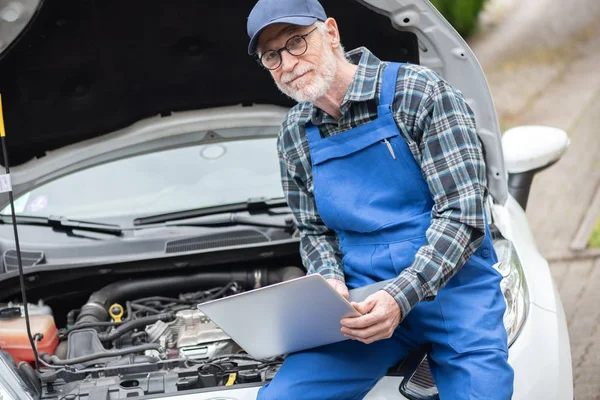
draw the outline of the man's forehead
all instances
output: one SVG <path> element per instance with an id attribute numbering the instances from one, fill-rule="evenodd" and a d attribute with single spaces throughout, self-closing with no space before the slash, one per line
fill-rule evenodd
<path id="1" fill-rule="evenodd" d="M 259 47 L 266 49 L 270 48 L 269 46 L 278 41 L 283 40 L 287 40 L 290 35 L 296 33 L 300 31 L 305 27 L 297 25 L 289 24 L 273 24 L 264 29 L 261 33 L 259 40 Z"/>

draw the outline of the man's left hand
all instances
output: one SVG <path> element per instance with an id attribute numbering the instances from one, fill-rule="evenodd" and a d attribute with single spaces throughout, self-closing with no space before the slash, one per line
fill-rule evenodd
<path id="1" fill-rule="evenodd" d="M 388 293 L 382 290 L 380 290 L 366 298 L 363 302 L 358 303 L 352 302 L 353 307 L 362 314 L 361 316 L 344 318 L 341 321 L 342 327 L 342 331 L 346 337 L 368 344 L 378 340 L 390 338 L 402 319 L 400 309 L 395 299 Z"/>

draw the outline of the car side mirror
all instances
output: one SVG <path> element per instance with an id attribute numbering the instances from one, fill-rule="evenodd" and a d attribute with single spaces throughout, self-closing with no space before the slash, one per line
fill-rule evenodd
<path id="1" fill-rule="evenodd" d="M 502 138 L 502 142 L 505 164 L 508 174 L 508 185 L 509 193 L 515 198 L 522 208 L 526 209 L 530 189 L 535 174 L 549 167 L 558 161 L 566 151 L 570 143 L 568 136 L 565 131 L 557 128 L 545 126 L 519 126 L 506 131 Z"/>

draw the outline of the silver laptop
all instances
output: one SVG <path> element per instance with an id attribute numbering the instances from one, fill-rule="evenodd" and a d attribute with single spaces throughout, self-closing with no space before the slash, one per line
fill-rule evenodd
<path id="1" fill-rule="evenodd" d="M 347 340 L 341 332 L 340 320 L 345 316 L 360 315 L 349 302 L 336 292 L 320 274 L 314 274 L 197 305 L 197 307 L 249 354 L 255 358 L 262 359 Z M 350 301 L 361 301 L 371 293 L 381 288 L 385 281 L 351 291 Z"/>

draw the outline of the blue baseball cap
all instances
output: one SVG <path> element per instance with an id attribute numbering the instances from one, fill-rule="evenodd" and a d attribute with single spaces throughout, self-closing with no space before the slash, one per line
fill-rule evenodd
<path id="1" fill-rule="evenodd" d="M 327 17 L 325 12 L 318 0 L 259 0 L 249 14 L 247 25 L 247 30 L 250 41 L 248 48 L 248 54 L 252 55 L 256 53 L 259 36 L 263 29 L 273 24 L 280 23 L 284 23 L 302 26 L 308 26 L 313 24 L 318 20 L 325 21 Z"/>

